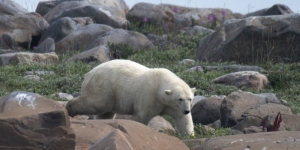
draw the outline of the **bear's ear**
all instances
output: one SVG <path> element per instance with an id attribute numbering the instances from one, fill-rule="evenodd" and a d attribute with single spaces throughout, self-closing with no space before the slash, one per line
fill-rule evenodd
<path id="1" fill-rule="evenodd" d="M 173 91 L 172 93 L 172 90 L 165 90 L 165 94 L 168 95 L 172 95 Z"/>
<path id="2" fill-rule="evenodd" d="M 192 93 L 195 93 L 197 91 L 196 88 L 191 88 Z"/>

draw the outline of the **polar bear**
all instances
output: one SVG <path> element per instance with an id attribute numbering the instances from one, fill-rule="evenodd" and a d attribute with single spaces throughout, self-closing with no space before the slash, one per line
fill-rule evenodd
<path id="1" fill-rule="evenodd" d="M 107 62 L 103 63 L 96 67 L 86 74 L 81 89 L 81 95 L 67 103 L 66 108 L 70 116 L 72 117 L 79 114 L 84 115 L 93 115 L 100 114 L 102 119 L 109 119 L 114 118 L 115 113 L 132 115 L 134 120 L 147 125 L 151 119 L 158 115 L 166 115 L 171 116 L 174 120 L 176 131 L 183 135 L 186 134 L 194 135 L 194 128 L 190 110 L 191 112 L 191 100 L 194 98 L 195 88 L 191 88 L 181 79 L 169 70 L 161 68 L 155 68 L 151 69 L 130 60 L 112 60 Z"/>

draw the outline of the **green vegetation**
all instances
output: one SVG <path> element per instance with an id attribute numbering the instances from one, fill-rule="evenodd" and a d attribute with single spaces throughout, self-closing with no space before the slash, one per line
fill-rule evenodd
<path id="1" fill-rule="evenodd" d="M 133 24 L 129 29 L 145 33 L 153 33 L 166 34 L 166 38 L 171 43 L 168 49 L 162 50 L 158 47 L 153 49 L 147 50 L 140 49 L 138 50 L 134 50 L 127 45 L 122 44 L 120 45 L 110 45 L 112 52 L 116 53 L 117 58 L 128 59 L 135 61 L 149 67 L 159 67 L 168 68 L 188 83 L 192 87 L 196 87 L 198 90 L 196 95 L 208 96 L 213 95 L 227 95 L 232 92 L 237 90 L 237 87 L 216 84 L 212 84 L 210 81 L 215 78 L 228 73 L 230 71 L 223 70 L 219 70 L 199 72 L 189 72 L 188 69 L 195 66 L 224 65 L 234 64 L 234 62 L 196 62 L 193 64 L 181 64 L 180 61 L 184 59 L 195 59 L 195 55 L 199 42 L 203 35 L 191 37 L 177 33 L 171 33 L 167 34 L 161 29 L 147 25 L 140 28 Z M 37 93 L 46 97 L 53 98 L 51 95 L 58 92 L 63 92 L 71 94 L 76 92 L 80 92 L 80 87 L 86 73 L 94 67 L 100 64 L 100 62 L 89 63 L 81 62 L 67 62 L 66 60 L 75 53 L 71 54 L 59 54 L 60 62 L 56 64 L 52 65 L 26 64 L 28 65 L 11 65 L 0 67 L 0 96 L 19 90 Z M 268 92 L 274 93 L 280 99 L 286 100 L 294 113 L 300 113 L 300 85 L 300 63 L 286 64 L 274 64 L 270 62 L 265 63 L 260 65 L 269 79 L 269 83 L 266 88 L 261 91 L 257 91 L 243 88 L 242 90 L 250 91 L 254 93 L 261 92 L 265 93 Z M 202 126 L 196 125 L 195 127 L 196 133 L 195 137 L 179 137 L 183 139 L 190 138 L 210 137 L 226 135 L 229 133 L 229 129 L 217 129 L 213 131 L 209 131 L 203 130 Z M 25 73 L 27 71 L 55 71 L 54 75 L 49 74 L 43 75 L 38 75 L 42 78 L 39 81 L 24 79 Z M 175 42 L 176 48 L 171 48 Z M 167 120 L 171 121 L 169 117 Z"/>

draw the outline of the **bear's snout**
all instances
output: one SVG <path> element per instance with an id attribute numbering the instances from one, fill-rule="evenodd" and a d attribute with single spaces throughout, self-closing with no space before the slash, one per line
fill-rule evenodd
<path id="1" fill-rule="evenodd" d="M 191 112 L 187 110 L 185 111 L 184 112 L 185 115 Z"/>

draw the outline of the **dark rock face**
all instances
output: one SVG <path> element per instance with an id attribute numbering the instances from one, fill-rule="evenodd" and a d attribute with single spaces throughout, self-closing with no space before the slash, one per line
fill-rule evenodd
<path id="1" fill-rule="evenodd" d="M 268 61 L 277 62 L 300 62 L 300 43 L 298 42 L 300 39 L 300 14 L 290 14 L 288 15 L 260 16 L 258 17 L 250 17 L 242 19 L 228 20 L 224 22 L 223 26 L 221 26 L 219 30 L 203 38 L 198 45 L 197 58 L 200 61 L 208 60 L 209 61 L 235 61 L 238 63 L 260 63 Z"/>
<path id="2" fill-rule="evenodd" d="M 293 11 L 287 6 L 283 4 L 274 4 L 276 5 L 271 6 L 273 7 L 267 8 L 253 12 L 249 13 L 244 16 L 244 18 L 252 16 L 260 16 L 277 15 L 284 15 L 293 13 Z"/>
<path id="3" fill-rule="evenodd" d="M 70 127 L 69 117 L 66 110 L 58 103 L 52 100 L 46 98 L 34 93 L 24 92 L 13 92 L 9 94 L 0 98 L 0 138 L 0 149 L 52 149 L 50 150 L 60 149 L 73 150 L 75 146 L 75 136 L 73 132 Z"/>
<path id="4" fill-rule="evenodd" d="M 215 122 L 215 121 L 220 119 L 220 106 L 222 102 L 223 99 L 215 97 L 212 97 L 205 99 L 198 102 L 193 106 L 191 113 L 192 113 L 193 121 L 194 123 L 198 123 L 204 125 L 206 125 Z"/>
<path id="5" fill-rule="evenodd" d="M 47 28 L 41 37 L 39 44 L 43 42 L 44 40 L 48 38 L 52 38 L 55 42 L 55 43 L 59 41 L 71 33 L 75 31 L 80 28 L 81 28 L 81 25 L 76 22 L 76 21 L 69 17 L 63 17 L 65 18 L 60 18 L 60 19 L 56 21 L 51 24 L 50 24 L 49 28 Z"/>

